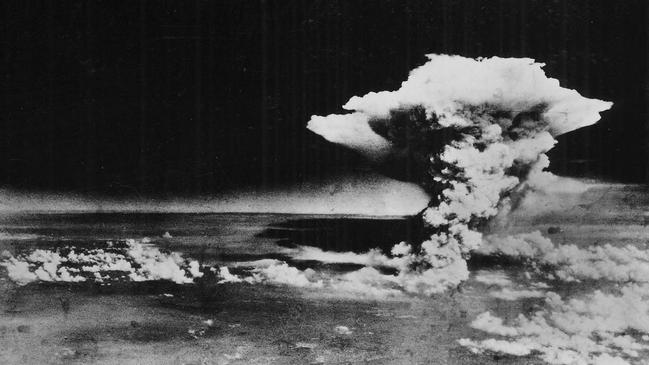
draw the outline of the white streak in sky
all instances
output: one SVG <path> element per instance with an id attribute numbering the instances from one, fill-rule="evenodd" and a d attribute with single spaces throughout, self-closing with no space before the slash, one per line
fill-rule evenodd
<path id="1" fill-rule="evenodd" d="M 165 199 L 135 197 L 129 198 L 92 197 L 81 195 L 66 195 L 0 190 L 0 213 L 8 214 L 26 212 L 55 213 L 78 212 L 147 212 L 180 213 L 276 213 L 299 214 L 329 214 L 383 216 L 394 216 L 413 215 L 424 209 L 429 198 L 422 188 L 412 183 L 398 181 L 372 173 L 358 173 L 320 182 L 311 182 L 288 188 L 263 190 L 245 189 L 220 193 L 211 196 Z"/>

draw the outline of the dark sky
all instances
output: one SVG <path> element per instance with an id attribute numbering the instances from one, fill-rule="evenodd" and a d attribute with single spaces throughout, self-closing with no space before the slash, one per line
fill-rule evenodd
<path id="1" fill-rule="evenodd" d="M 0 186 L 27 189 L 117 194 L 185 194 L 218 192 L 229 188 L 285 185 L 365 168 L 364 161 L 353 153 L 330 144 L 304 129 L 310 115 L 342 112 L 341 105 L 354 95 L 398 88 L 411 69 L 425 62 L 425 53 L 446 53 L 470 56 L 527 56 L 546 63 L 546 73 L 582 94 L 615 102 L 613 110 L 605 113 L 599 125 L 564 135 L 551 155 L 553 172 L 644 183 L 647 169 L 647 134 L 649 1 L 633 1 L 419 1 L 284 1 L 31 1 L 2 1 L 1 47 Z"/>

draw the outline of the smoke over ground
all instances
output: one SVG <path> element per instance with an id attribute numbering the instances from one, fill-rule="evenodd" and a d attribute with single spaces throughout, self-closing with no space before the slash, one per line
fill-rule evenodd
<path id="1" fill-rule="evenodd" d="M 589 211 L 606 193 L 592 203 L 574 204 L 555 198 L 569 192 L 586 191 L 586 185 L 557 183 L 558 179 L 544 170 L 550 163 L 545 153 L 555 145 L 555 136 L 597 122 L 600 112 L 610 108 L 611 103 L 582 97 L 575 91 L 561 88 L 556 80 L 545 77 L 540 64 L 528 59 L 471 59 L 449 56 L 429 55 L 429 62 L 413 71 L 398 91 L 373 93 L 352 98 L 344 106 L 351 114 L 311 118 L 308 128 L 329 140 L 357 150 L 379 164 L 388 164 L 407 156 L 416 172 L 411 174 L 433 197 L 423 215 L 431 237 L 417 248 L 399 244 L 392 253 L 402 259 L 399 276 L 405 278 L 403 288 L 430 294 L 460 283 L 469 276 L 464 259 L 471 253 L 489 261 L 495 259 L 518 265 L 525 275 L 515 283 L 502 273 L 477 272 L 476 281 L 493 288 L 488 295 L 498 301 L 536 301 L 535 306 L 512 319 L 504 319 L 487 311 L 477 316 L 470 326 L 493 338 L 462 338 L 457 342 L 475 353 L 497 353 L 513 356 L 536 356 L 551 364 L 619 364 L 644 363 L 649 349 L 649 293 L 647 286 L 649 254 L 635 242 L 622 245 L 628 234 L 630 224 L 638 225 L 637 217 L 621 216 L 626 234 L 614 226 L 607 227 L 618 234 L 598 236 L 615 241 L 557 245 L 538 231 L 512 234 L 507 232 L 518 207 L 537 216 L 565 207 L 581 219 L 589 217 Z M 597 290 L 563 297 L 553 290 L 580 282 Z M 560 233 L 562 228 L 552 227 L 547 233 Z"/>
<path id="2" fill-rule="evenodd" d="M 561 88 L 557 80 L 545 76 L 541 64 L 529 59 L 500 58 L 472 59 L 457 56 L 429 55 L 427 63 L 411 71 L 409 78 L 395 91 L 371 92 L 361 97 L 354 96 L 342 107 L 353 112 L 345 115 L 313 116 L 307 128 L 329 140 L 359 151 L 378 163 L 387 163 L 405 154 L 417 170 L 413 175 L 432 197 L 428 208 L 422 213 L 431 237 L 416 247 L 394 247 L 393 255 L 402 257 L 404 264 L 399 275 L 407 276 L 402 284 L 417 292 L 434 293 L 458 284 L 469 277 L 465 259 L 471 251 L 478 248 L 482 240 L 480 229 L 491 218 L 516 206 L 525 190 L 542 188 L 553 177 L 543 170 L 550 165 L 546 153 L 555 145 L 555 136 L 595 123 L 600 117 L 599 113 L 610 108 L 612 103 L 582 97 L 577 91 Z"/>
<path id="3" fill-rule="evenodd" d="M 170 253 L 163 252 L 149 243 L 150 239 L 146 238 L 141 240 L 111 241 L 107 242 L 107 247 L 87 248 L 83 247 L 65 246 L 55 250 L 37 249 L 30 253 L 14 256 L 7 252 L 2 253 L 4 259 L 0 265 L 6 269 L 10 279 L 19 285 L 25 285 L 34 281 L 57 282 L 83 282 L 88 281 L 100 283 L 123 280 L 138 281 L 163 280 L 169 280 L 179 284 L 192 283 L 194 278 L 203 276 L 197 261 L 183 259 L 180 254 L 174 252 Z"/>
<path id="4" fill-rule="evenodd" d="M 649 314 L 647 285 L 649 258 L 646 251 L 632 244 L 624 246 L 609 244 L 592 247 L 580 247 L 574 244 L 557 245 L 537 231 L 530 233 L 481 235 L 485 231 L 495 231 L 507 227 L 509 213 L 520 206 L 533 210 L 553 209 L 542 205 L 553 193 L 584 188 L 574 184 L 557 189 L 557 178 L 544 170 L 550 164 L 546 154 L 556 143 L 555 136 L 595 123 L 612 104 L 604 101 L 584 98 L 575 91 L 560 87 L 557 80 L 546 77 L 540 64 L 530 59 L 469 59 L 455 56 L 429 55 L 429 61 L 411 72 L 399 90 L 368 93 L 361 97 L 353 97 L 343 106 L 350 114 L 312 117 L 307 127 L 330 141 L 355 149 L 380 165 L 394 166 L 396 161 L 407 159 L 407 177 L 421 184 L 432 198 L 422 215 L 431 237 L 419 246 L 397 245 L 391 254 L 401 259 L 399 276 L 403 290 L 431 294 L 459 284 L 469 276 L 465 260 L 473 251 L 484 257 L 497 257 L 524 264 L 524 285 L 515 285 L 506 277 L 495 275 L 477 276 L 478 281 L 500 288 L 489 293 L 499 301 L 536 300 L 547 298 L 540 309 L 529 315 L 522 313 L 509 323 L 489 312 L 482 313 L 471 323 L 471 327 L 497 337 L 478 340 L 463 338 L 457 342 L 476 353 L 490 352 L 518 356 L 537 356 L 551 364 L 620 364 L 637 363 L 649 349 Z M 549 289 L 561 283 L 595 281 L 617 285 L 606 292 L 598 290 L 579 298 L 565 299 Z"/>
<path id="5" fill-rule="evenodd" d="M 469 278 L 460 288 L 430 298 L 406 293 L 434 293 L 455 278 L 452 271 L 440 271 L 448 277 L 419 275 L 417 271 L 406 271 L 411 256 L 404 253 L 409 247 L 402 243 L 395 246 L 391 255 L 375 248 L 363 253 L 328 251 L 309 246 L 274 246 L 272 259 L 246 255 L 233 261 L 212 260 L 187 250 L 169 252 L 161 247 L 183 247 L 172 244 L 174 240 L 189 242 L 169 226 L 173 236 L 158 228 L 159 235 L 150 239 L 63 240 L 58 236 L 47 237 L 21 231 L 1 233 L 0 242 L 16 242 L 15 247 L 1 253 L 0 270 L 7 271 L 9 279 L 21 285 L 46 282 L 81 282 L 76 285 L 116 287 L 134 281 L 165 280 L 184 285 L 288 286 L 299 289 L 299 294 L 319 298 L 346 298 L 358 301 L 367 298 L 372 303 L 394 300 L 405 303 L 419 302 L 434 308 L 450 304 L 461 314 L 452 320 L 459 329 L 447 332 L 464 354 L 485 354 L 476 361 L 521 355 L 521 360 L 505 359 L 509 362 L 535 362 L 532 357 L 554 364 L 642 364 L 649 354 L 649 280 L 645 212 L 649 211 L 649 195 L 644 187 L 600 184 L 583 186 L 560 179 L 561 184 L 541 192 L 529 191 L 504 226 L 489 225 L 479 248 L 471 253 Z M 245 238 L 234 238 L 248 249 L 263 242 Z M 230 239 L 221 234 L 213 243 L 227 246 Z M 22 249 L 23 241 L 32 244 L 39 242 L 37 250 Z M 49 239 L 57 243 L 52 249 L 44 249 Z M 431 314 L 427 311 L 407 314 L 426 316 Z"/>

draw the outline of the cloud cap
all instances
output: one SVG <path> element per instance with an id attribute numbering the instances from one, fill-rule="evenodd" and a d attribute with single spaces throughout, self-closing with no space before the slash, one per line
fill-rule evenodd
<path id="1" fill-rule="evenodd" d="M 546 77 L 542 64 L 530 58 L 505 58 L 497 57 L 472 59 L 460 56 L 428 54 L 429 61 L 413 70 L 398 90 L 392 91 L 369 92 L 363 96 L 354 96 L 343 106 L 350 114 L 332 114 L 324 117 L 313 116 L 306 127 L 332 142 L 344 145 L 363 154 L 373 160 L 379 160 L 390 152 L 390 142 L 368 128 L 369 121 L 379 118 L 389 118 L 391 111 L 423 106 L 427 114 L 438 116 L 440 125 L 448 127 L 466 127 L 467 119 L 460 116 L 467 106 L 488 105 L 496 109 L 509 111 L 513 114 L 543 106 L 541 118 L 544 122 L 546 130 L 555 136 L 595 123 L 601 118 L 599 113 L 612 107 L 611 102 L 583 97 L 577 91 L 561 87 L 557 79 Z"/>

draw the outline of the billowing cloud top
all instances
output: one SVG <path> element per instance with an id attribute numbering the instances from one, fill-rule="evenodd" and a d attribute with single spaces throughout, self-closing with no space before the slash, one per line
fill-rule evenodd
<path id="1" fill-rule="evenodd" d="M 457 113 L 469 106 L 487 105 L 499 110 L 524 111 L 543 105 L 542 118 L 547 124 L 547 130 L 555 136 L 596 123 L 600 118 L 599 113 L 610 108 L 613 103 L 583 97 L 577 91 L 561 87 L 556 79 L 547 77 L 542 69 L 544 65 L 529 58 L 501 58 L 497 57 L 473 59 L 457 56 L 431 54 L 427 63 L 411 71 L 408 79 L 395 91 L 370 92 L 361 97 L 354 96 L 342 107 L 354 113 L 342 115 L 333 114 L 325 117 L 313 116 L 306 127 L 332 142 L 345 145 L 373 159 L 377 159 L 390 152 L 390 142 L 372 131 L 368 124 L 371 119 L 389 117 L 391 111 L 423 105 L 428 115 L 437 115 L 441 126 L 461 126 L 466 124 L 467 118 L 458 118 Z"/>

